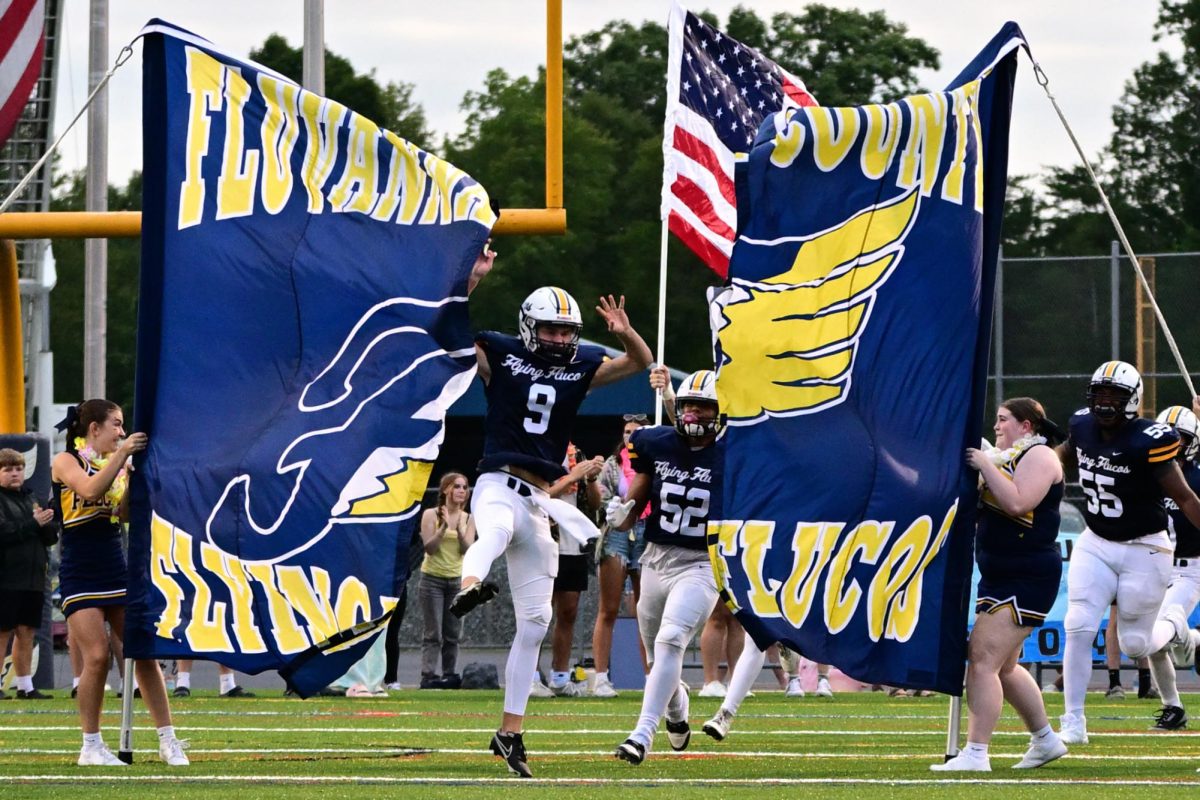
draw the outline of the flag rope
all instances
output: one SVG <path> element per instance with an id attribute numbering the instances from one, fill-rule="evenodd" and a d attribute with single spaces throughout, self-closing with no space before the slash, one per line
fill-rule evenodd
<path id="1" fill-rule="evenodd" d="M 1192 397 L 1196 396 L 1196 390 L 1174 337 L 1167 323 L 1122 226 L 1090 163 L 1049 86 L 1048 77 L 1037 61 L 1030 55 L 1036 80 L 1042 88 L 1052 105 L 1077 152 L 1093 184 L 1097 190 L 1102 203 L 1132 264 L 1144 290 Z"/>
<path id="2" fill-rule="evenodd" d="M 0 213 L 4 213 L 31 181 L 36 173 L 57 150 L 63 140 L 90 106 L 96 96 L 107 84 L 117 69 L 124 65 L 133 54 L 132 46 L 140 34 L 121 49 L 113 64 L 87 98 L 75 116 L 44 154 L 30 170 L 0 205 Z"/>

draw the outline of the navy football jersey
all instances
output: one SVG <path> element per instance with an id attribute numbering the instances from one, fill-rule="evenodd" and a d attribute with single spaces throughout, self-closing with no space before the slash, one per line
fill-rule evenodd
<path id="1" fill-rule="evenodd" d="M 1084 515 L 1089 529 L 1103 538 L 1115 541 L 1126 541 L 1167 529 L 1167 517 L 1163 502 L 1163 493 L 1157 478 L 1163 469 L 1169 469 L 1180 448 L 1179 436 L 1172 426 L 1144 419 L 1132 419 L 1116 430 L 1110 440 L 1104 440 L 1099 426 L 1090 411 L 1083 409 L 1071 418 L 1068 445 L 1076 453 L 1080 483 L 1087 500 Z"/>
<path id="2" fill-rule="evenodd" d="M 652 477 L 649 505 L 652 513 L 646 518 L 645 541 L 697 550 L 707 549 L 706 538 L 707 521 L 711 518 L 720 518 L 721 477 L 718 472 L 722 459 L 724 439 L 720 438 L 710 446 L 693 450 L 685 437 L 669 426 L 642 427 L 633 432 L 628 447 L 632 467 L 635 471 Z"/>
<path id="3" fill-rule="evenodd" d="M 1175 558 L 1200 558 L 1200 531 L 1186 517 L 1180 510 L 1174 500 L 1168 497 L 1163 500 L 1169 519 L 1169 530 L 1176 544 Z M 1194 492 L 1200 494 L 1200 464 L 1189 462 L 1181 465 L 1186 482 Z"/>
<path id="4" fill-rule="evenodd" d="M 485 420 L 483 457 L 478 467 L 481 474 L 507 465 L 519 466 L 551 482 L 566 473 L 562 465 L 575 418 L 597 370 L 606 357 L 602 347 L 581 344 L 572 363 L 566 365 L 556 364 L 529 352 L 519 338 L 489 331 L 477 333 L 476 340 L 486 355 L 491 373 L 490 381 L 484 386 L 488 407 Z"/>

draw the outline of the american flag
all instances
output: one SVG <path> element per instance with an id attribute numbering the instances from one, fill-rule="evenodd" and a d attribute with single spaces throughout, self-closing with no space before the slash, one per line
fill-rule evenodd
<path id="1" fill-rule="evenodd" d="M 40 72 L 44 50 L 44 0 L 0 0 L 0 145 L 7 141 L 33 91 Z"/>
<path id="2" fill-rule="evenodd" d="M 726 278 L 737 227 L 734 162 L 748 152 L 761 122 L 767 116 L 787 106 L 818 105 L 799 79 L 787 72 L 757 50 L 727 36 L 678 4 L 673 5 L 669 25 L 668 90 L 664 143 L 663 212 L 670 230 L 716 272 Z"/>

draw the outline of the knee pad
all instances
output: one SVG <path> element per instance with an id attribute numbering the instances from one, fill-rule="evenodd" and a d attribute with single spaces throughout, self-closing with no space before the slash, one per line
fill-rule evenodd
<path id="1" fill-rule="evenodd" d="M 1099 628 L 1099 621 L 1088 606 L 1080 603 L 1069 603 L 1064 619 L 1064 632 L 1072 633 L 1088 632 L 1094 636 Z"/>
<path id="2" fill-rule="evenodd" d="M 1145 632 L 1140 630 L 1126 631 L 1124 627 L 1118 627 L 1118 641 L 1122 652 L 1132 659 L 1137 659 L 1150 655 L 1150 644 L 1149 637 Z"/>
<path id="3" fill-rule="evenodd" d="M 515 615 L 518 626 L 524 625 L 533 628 L 538 628 L 544 633 L 549 628 L 552 612 L 550 605 L 546 604 L 545 606 L 519 607 L 514 608 Z"/>
<path id="4" fill-rule="evenodd" d="M 688 631 L 681 626 L 669 623 L 661 626 L 655 639 L 655 644 L 663 644 L 674 649 L 682 651 L 686 648 L 689 642 Z"/>

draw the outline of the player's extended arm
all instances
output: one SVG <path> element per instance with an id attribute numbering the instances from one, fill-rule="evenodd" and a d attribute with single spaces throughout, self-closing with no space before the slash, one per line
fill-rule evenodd
<path id="1" fill-rule="evenodd" d="M 1177 463 L 1172 461 L 1169 468 L 1160 472 L 1157 477 L 1164 494 L 1175 502 L 1193 526 L 1200 528 L 1200 500 L 1188 485 Z"/>
<path id="2" fill-rule="evenodd" d="M 594 375 L 591 386 L 597 387 L 620 380 L 645 369 L 652 361 L 652 354 L 648 346 L 642 338 L 633 328 L 624 309 L 625 297 L 621 296 L 617 301 L 611 295 L 600 298 L 596 310 L 606 322 L 610 333 L 617 337 L 625 350 L 624 354 L 601 364 Z"/>

